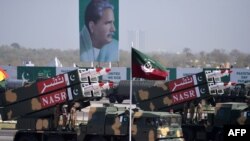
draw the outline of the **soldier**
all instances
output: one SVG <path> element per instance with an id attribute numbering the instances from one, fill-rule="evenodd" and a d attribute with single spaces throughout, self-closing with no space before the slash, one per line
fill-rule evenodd
<path id="1" fill-rule="evenodd" d="M 197 106 L 197 117 L 198 121 L 201 121 L 202 119 L 203 109 L 203 107 L 200 101 Z"/>
<path id="2" fill-rule="evenodd" d="M 62 116 L 62 124 L 61 125 L 63 130 L 67 129 L 66 128 L 67 121 L 68 117 L 68 110 L 67 112 L 68 105 L 64 104 L 61 109 L 62 113 L 61 118 Z"/>
<path id="3" fill-rule="evenodd" d="M 195 106 L 193 102 L 191 102 L 190 105 L 189 109 L 190 108 L 189 110 L 190 114 L 190 120 L 192 124 L 193 122 L 195 111 Z"/>
<path id="4" fill-rule="evenodd" d="M 81 106 L 80 105 L 78 102 L 74 102 L 74 103 L 70 110 L 70 115 L 69 119 L 70 125 L 69 126 L 71 130 L 74 130 L 76 122 L 77 116 L 77 112 L 76 114 L 77 109 Z"/>

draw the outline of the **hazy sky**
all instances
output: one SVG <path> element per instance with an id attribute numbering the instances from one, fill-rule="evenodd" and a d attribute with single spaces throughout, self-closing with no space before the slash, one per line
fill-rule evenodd
<path id="1" fill-rule="evenodd" d="M 180 52 L 185 48 L 189 48 L 194 52 L 204 51 L 209 52 L 215 49 L 229 49 L 227 50 L 237 49 L 241 51 L 250 53 L 250 0 L 120 0 L 120 15 L 119 40 L 121 49 L 129 49 L 132 40 L 136 41 L 140 40 L 140 50 L 149 51 L 155 51 Z M 79 48 L 79 37 L 78 0 L 0 0 L 0 45 L 9 45 L 14 42 L 18 43 L 22 46 L 30 48 L 50 48 L 75 49 Z M 141 36 L 135 36 L 139 34 Z"/>

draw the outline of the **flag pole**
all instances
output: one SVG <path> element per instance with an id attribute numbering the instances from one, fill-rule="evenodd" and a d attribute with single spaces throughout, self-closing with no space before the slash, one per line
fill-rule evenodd
<path id="1" fill-rule="evenodd" d="M 129 126 L 129 141 L 132 141 L 132 134 L 131 136 L 132 132 L 132 54 L 133 42 L 131 42 L 131 62 L 130 71 L 131 69 L 130 76 L 130 100 L 129 104 L 130 102 L 129 109 L 129 114 L 130 112 L 129 119 L 130 119 L 129 122 L 130 123 Z"/>

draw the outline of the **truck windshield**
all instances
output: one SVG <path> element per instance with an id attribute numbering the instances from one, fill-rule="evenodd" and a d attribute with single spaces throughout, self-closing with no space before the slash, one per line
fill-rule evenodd
<path id="1" fill-rule="evenodd" d="M 181 118 L 179 117 L 162 117 L 157 119 L 158 126 L 172 126 L 181 125 Z"/>
<path id="2" fill-rule="evenodd" d="M 179 117 L 159 117 L 157 118 L 148 118 L 147 120 L 147 124 L 151 124 L 151 125 L 155 126 L 159 127 L 158 126 L 162 127 L 171 126 L 177 126 L 181 125 L 181 118 Z"/>

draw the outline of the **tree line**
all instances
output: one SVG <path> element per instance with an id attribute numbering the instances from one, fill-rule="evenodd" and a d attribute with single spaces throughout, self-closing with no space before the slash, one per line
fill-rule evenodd
<path id="1" fill-rule="evenodd" d="M 157 52 L 144 53 L 158 61 L 165 66 L 173 68 L 178 67 L 199 67 L 203 68 L 210 67 L 237 67 L 235 68 L 249 67 L 250 65 L 249 60 L 250 62 L 250 54 L 240 51 L 236 49 L 232 50 L 228 53 L 222 49 L 215 49 L 209 53 L 202 51 L 198 53 L 193 53 L 190 48 L 184 48 L 182 52 L 179 53 Z M 56 49 L 51 49 L 39 48 L 41 49 L 27 48 L 23 47 L 16 43 L 9 45 L 0 45 L 0 65 L 22 66 L 24 61 L 30 61 L 36 65 L 34 66 L 48 66 L 49 62 L 51 62 L 56 56 L 60 61 L 64 67 L 72 67 L 74 63 L 79 66 L 87 67 L 91 65 L 89 62 L 80 62 L 79 49 L 64 50 Z M 131 66 L 131 51 L 120 50 L 120 62 L 112 62 L 112 66 L 127 67 Z M 106 63 L 95 62 L 93 66 L 107 66 L 110 64 Z"/>

